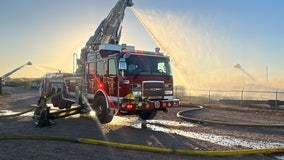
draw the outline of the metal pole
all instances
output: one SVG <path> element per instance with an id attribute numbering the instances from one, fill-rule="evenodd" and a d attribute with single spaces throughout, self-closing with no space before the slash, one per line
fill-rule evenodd
<path id="1" fill-rule="evenodd" d="M 73 75 L 76 71 L 77 67 L 77 54 L 75 53 L 73 53 Z"/>
<path id="2" fill-rule="evenodd" d="M 209 92 L 209 97 L 208 95 L 209 99 L 208 98 L 209 105 L 211 101 L 211 96 L 210 98 L 211 94 L 210 96 L 211 89 L 210 87 Z"/>
<path id="3" fill-rule="evenodd" d="M 2 96 L 2 77 L 0 77 L 0 96 Z"/>
<path id="4" fill-rule="evenodd" d="M 275 106 L 276 109 L 278 106 L 277 102 L 278 100 L 278 89 L 277 87 L 276 93 Z"/>
<path id="5" fill-rule="evenodd" d="M 241 98 L 240 107 L 242 107 L 243 103 L 243 99 L 244 87 L 241 92 Z"/>
<path id="6" fill-rule="evenodd" d="M 192 92 L 191 94 L 192 90 L 190 87 L 190 103 L 192 103 L 192 96 L 191 98 Z"/>
<path id="7" fill-rule="evenodd" d="M 266 66 L 266 80 L 268 83 L 268 66 Z"/>

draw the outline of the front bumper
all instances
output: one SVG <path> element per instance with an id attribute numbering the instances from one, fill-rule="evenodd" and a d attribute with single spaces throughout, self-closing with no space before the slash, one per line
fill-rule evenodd
<path id="1" fill-rule="evenodd" d="M 173 99 L 171 100 L 145 100 L 147 101 L 126 100 L 120 104 L 119 105 L 119 113 L 122 114 L 134 114 L 138 112 L 144 111 L 157 110 L 165 110 L 169 108 L 172 108 L 179 107 L 179 99 Z"/>

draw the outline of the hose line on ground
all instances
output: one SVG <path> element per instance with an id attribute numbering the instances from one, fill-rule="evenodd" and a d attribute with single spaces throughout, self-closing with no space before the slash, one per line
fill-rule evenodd
<path id="1" fill-rule="evenodd" d="M 7 118 L 19 116 L 26 113 L 33 111 L 37 106 L 38 105 L 30 105 L 33 107 L 25 111 L 19 113 L 8 115 L 0 115 L 0 119 L 3 118 Z"/>
<path id="2" fill-rule="evenodd" d="M 48 136 L 26 135 L 0 135 L 0 140 L 11 140 L 15 139 L 30 140 L 51 140 L 64 141 L 77 142 L 86 144 L 97 145 L 116 148 L 126 149 L 151 152 L 167 154 L 176 154 L 186 156 L 202 156 L 219 157 L 234 156 L 238 156 L 262 154 L 275 154 L 284 153 L 284 148 L 276 148 L 258 149 L 236 150 L 214 151 L 205 151 L 187 150 L 177 149 L 165 148 L 148 146 L 123 143 L 114 142 L 84 138 L 79 138 L 64 136 Z"/>
<path id="3" fill-rule="evenodd" d="M 19 113 L 8 115 L 0 115 L 0 119 L 3 118 L 7 118 L 19 116 L 26 113 L 33 111 L 37 106 L 38 108 L 38 105 L 34 104 L 30 105 L 33 107 L 25 111 Z M 42 96 L 47 102 L 49 100 L 56 96 L 60 95 L 62 92 L 57 92 L 59 93 L 56 93 L 48 97 L 45 96 L 47 95 Z"/>
<path id="4" fill-rule="evenodd" d="M 184 116 L 184 113 L 194 111 L 203 109 L 203 107 L 201 106 L 194 106 L 199 108 L 194 108 L 181 111 L 178 112 L 176 116 L 184 120 L 193 122 L 205 124 L 205 123 L 210 124 L 223 125 L 234 126 L 251 127 L 277 127 L 281 128 L 284 127 L 284 125 L 280 124 L 253 124 L 237 123 L 233 123 L 217 121 L 205 120 L 203 119 L 191 118 L 187 116 Z"/>

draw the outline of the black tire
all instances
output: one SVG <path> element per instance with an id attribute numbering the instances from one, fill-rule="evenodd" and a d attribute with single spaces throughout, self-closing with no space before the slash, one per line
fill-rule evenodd
<path id="1" fill-rule="evenodd" d="M 158 111 L 153 110 L 155 111 L 149 111 L 140 113 L 139 116 L 141 119 L 146 120 L 152 119 L 156 116 L 157 112 Z"/>
<path id="2" fill-rule="evenodd" d="M 58 109 L 70 109 L 72 105 L 72 102 L 62 99 L 62 97 L 60 97 L 59 100 L 59 106 L 56 106 L 60 108 Z"/>
<path id="3" fill-rule="evenodd" d="M 59 109 L 63 109 L 67 108 L 65 109 L 70 109 L 72 104 L 72 103 L 63 99 L 62 98 L 62 93 L 59 92 L 61 92 L 61 88 L 60 87 L 57 91 L 56 95 L 51 99 L 51 101 L 54 107 L 58 107 Z M 55 94 L 54 92 L 53 96 Z"/>
<path id="4" fill-rule="evenodd" d="M 53 87 L 51 93 L 49 93 L 49 97 L 52 96 L 54 97 L 51 98 L 51 101 L 54 107 L 58 107 L 59 105 L 60 104 L 57 96 L 54 96 L 56 93 L 56 89 L 54 88 Z"/>
<path id="5" fill-rule="evenodd" d="M 65 109 L 70 109 L 72 105 L 72 102 L 69 101 L 65 101 Z"/>
<path id="6" fill-rule="evenodd" d="M 107 107 L 106 101 L 104 97 L 102 96 L 98 96 L 100 97 L 97 97 L 93 103 L 93 109 L 95 110 L 96 114 L 96 115 L 98 119 L 101 123 L 102 124 L 108 123 L 112 121 L 113 117 L 113 115 L 110 115 L 110 111 Z"/>

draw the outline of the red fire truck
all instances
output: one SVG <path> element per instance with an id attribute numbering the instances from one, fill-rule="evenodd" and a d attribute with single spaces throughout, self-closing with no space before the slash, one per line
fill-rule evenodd
<path id="1" fill-rule="evenodd" d="M 112 10 L 108 17 L 102 21 L 95 33 L 89 40 L 86 45 L 81 51 L 80 59 L 77 59 L 76 73 L 54 73 L 48 74 L 44 77 L 42 85 L 42 94 L 49 96 L 53 105 L 54 106 L 64 110 L 54 113 L 48 113 L 47 119 L 53 119 L 92 110 L 94 110 L 98 118 L 101 123 L 110 123 L 114 115 L 139 115 L 140 118 L 145 120 L 154 118 L 158 110 L 167 112 L 168 108 L 179 107 L 179 100 L 174 99 L 173 90 L 173 78 L 171 70 L 170 61 L 169 57 L 162 54 L 157 47 L 153 52 L 140 50 L 136 50 L 134 46 L 129 46 L 124 44 L 120 45 L 118 44 L 120 36 L 120 25 L 124 16 L 124 11 L 127 6 L 131 6 L 134 4 L 129 0 L 120 0 Z M 78 104 L 79 107 L 75 108 L 71 107 L 72 104 Z M 38 109 L 36 115 L 41 116 Z"/>

